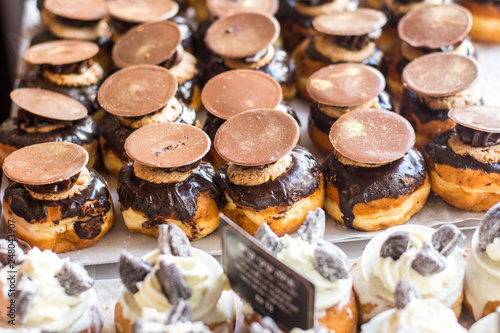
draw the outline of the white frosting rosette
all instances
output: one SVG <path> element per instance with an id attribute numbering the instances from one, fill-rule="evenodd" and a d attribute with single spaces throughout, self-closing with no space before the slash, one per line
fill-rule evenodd
<path id="1" fill-rule="evenodd" d="M 470 327 L 469 332 L 470 333 L 500 333 L 500 316 L 498 312 L 494 312 L 479 320 Z"/>

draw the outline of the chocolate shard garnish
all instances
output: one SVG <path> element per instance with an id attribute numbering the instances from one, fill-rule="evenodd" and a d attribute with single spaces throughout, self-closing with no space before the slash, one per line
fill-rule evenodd
<path id="1" fill-rule="evenodd" d="M 325 213 L 323 209 L 317 208 L 315 211 L 311 211 L 307 214 L 306 219 L 299 229 L 298 232 L 302 239 L 311 243 L 316 243 L 324 237 L 325 227 Z"/>
<path id="2" fill-rule="evenodd" d="M 16 307 L 16 313 L 18 317 L 17 323 L 22 325 L 26 323 L 27 319 L 27 315 L 32 305 L 33 301 L 35 297 L 38 292 L 36 287 L 33 281 L 31 281 L 27 275 L 22 275 L 18 281 L 16 287 L 16 297 L 15 301 Z"/>
<path id="3" fill-rule="evenodd" d="M 250 325 L 250 333 L 280 333 L 282 332 L 272 318 L 271 318 L 267 316 L 263 318 L 262 318 L 260 322 L 255 322 Z"/>
<path id="4" fill-rule="evenodd" d="M 166 323 L 167 325 L 174 324 L 178 322 L 189 322 L 193 321 L 194 317 L 193 316 L 193 312 L 191 306 L 186 301 L 182 299 L 178 299 L 176 303 L 174 305 L 169 315 Z"/>
<path id="5" fill-rule="evenodd" d="M 263 249 L 274 255 L 276 255 L 282 250 L 284 246 L 281 240 L 270 228 L 267 223 L 263 223 L 258 229 L 255 235 L 255 238 L 260 241 Z"/>
<path id="6" fill-rule="evenodd" d="M 380 252 L 380 256 L 383 258 L 391 257 L 394 260 L 398 260 L 401 256 L 404 253 L 408 250 L 410 243 L 410 234 L 405 231 L 397 231 L 390 235 L 382 245 Z"/>
<path id="7" fill-rule="evenodd" d="M 56 275 L 56 279 L 57 278 L 61 286 L 65 288 L 65 293 L 70 296 L 76 296 L 91 288 L 94 282 L 85 269 L 81 264 L 75 263 L 65 262 L 63 266 L 60 270 Z"/>
<path id="8" fill-rule="evenodd" d="M 479 244 L 482 250 L 486 251 L 487 246 L 493 242 L 496 237 L 500 237 L 500 203 L 498 203 L 495 205 L 486 212 L 479 227 Z"/>
<path id="9" fill-rule="evenodd" d="M 442 272 L 446 267 L 446 262 L 440 254 L 430 245 L 426 242 L 424 242 L 424 246 L 413 261 L 411 267 L 421 275 L 426 276 L 437 273 Z"/>
<path id="10" fill-rule="evenodd" d="M 12 246 L 9 248 L 11 242 L 6 239 L 0 239 L 0 262 L 3 266 L 7 266 L 10 264 L 16 265 L 20 265 L 23 261 L 24 257 L 24 251 L 20 247 L 17 242 L 12 242 Z"/>
<path id="11" fill-rule="evenodd" d="M 402 309 L 412 300 L 420 297 L 419 293 L 415 286 L 412 284 L 407 283 L 404 279 L 401 279 L 396 286 L 395 293 L 394 298 L 395 296 L 395 303 L 397 309 Z"/>
<path id="12" fill-rule="evenodd" d="M 458 227 L 452 224 L 447 224 L 438 228 L 436 232 L 432 236 L 432 244 L 437 251 L 442 255 L 446 257 L 451 254 L 454 249 L 460 242 L 466 238 L 464 234 L 458 229 Z"/>
<path id="13" fill-rule="evenodd" d="M 336 246 L 330 243 L 323 241 L 318 242 L 318 243 L 314 253 L 314 267 L 324 278 L 330 281 L 334 281 L 340 279 L 345 279 L 349 277 L 349 269 L 348 260 L 345 254 Z"/>
<path id="14" fill-rule="evenodd" d="M 192 257 L 191 246 L 188 238 L 185 234 L 180 227 L 173 223 L 170 223 L 166 225 L 163 224 L 159 226 L 159 232 L 158 243 L 161 254 L 170 254 L 174 256 L 183 257 Z"/>
<path id="15" fill-rule="evenodd" d="M 179 299 L 187 299 L 191 297 L 190 291 L 186 281 L 179 269 L 175 264 L 168 264 L 163 261 L 161 261 L 158 269 L 155 274 L 160 283 L 163 292 L 166 297 L 171 304 L 175 304 Z"/>
<path id="16" fill-rule="evenodd" d="M 134 294 L 138 291 L 136 284 L 144 279 L 151 270 L 152 266 L 138 258 L 134 257 L 130 253 L 126 251 L 122 251 L 118 265 L 118 269 L 121 280 L 127 290 Z"/>
<path id="17" fill-rule="evenodd" d="M 137 320 L 136 320 L 132 328 L 132 329 L 131 333 L 164 333 L 165 331 L 165 326 L 164 324 L 157 321 L 144 319 L 139 319 Z"/>

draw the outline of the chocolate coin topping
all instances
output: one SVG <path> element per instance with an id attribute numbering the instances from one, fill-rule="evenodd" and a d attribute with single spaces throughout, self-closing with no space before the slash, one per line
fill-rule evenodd
<path id="1" fill-rule="evenodd" d="M 218 17 L 222 17 L 231 15 L 240 12 L 247 11 L 258 12 L 269 15 L 273 15 L 277 12 L 279 5 L 278 0 L 240 0 L 236 1 L 232 0 L 207 0 L 206 2 L 209 10 L 214 16 Z"/>
<path id="2" fill-rule="evenodd" d="M 96 55 L 99 51 L 98 45 L 92 42 L 72 40 L 55 40 L 34 45 L 28 49 L 24 55 L 24 60 L 30 64 L 39 65 L 43 64 L 56 65 L 63 65 L 81 62 L 89 59 Z"/>
<path id="3" fill-rule="evenodd" d="M 113 17 L 125 22 L 138 23 L 164 21 L 176 15 L 179 9 L 179 5 L 174 0 L 116 0 L 114 1 L 108 1 L 107 3 L 109 14 Z"/>
<path id="4" fill-rule="evenodd" d="M 64 18 L 81 21 L 93 21 L 101 19 L 107 15 L 106 0 L 44 0 L 43 6 L 51 13 Z"/>
<path id="5" fill-rule="evenodd" d="M 361 8 L 355 11 L 345 11 L 321 15 L 316 17 L 312 22 L 314 29 L 323 34 L 341 36 L 354 36 L 365 35 L 382 28 L 387 20 L 386 16 L 381 11 L 365 8 Z"/>

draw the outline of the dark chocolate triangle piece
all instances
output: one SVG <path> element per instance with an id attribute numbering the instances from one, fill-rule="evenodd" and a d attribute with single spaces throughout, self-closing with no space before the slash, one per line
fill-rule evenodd
<path id="1" fill-rule="evenodd" d="M 166 224 L 168 225 L 162 224 L 159 227 L 159 232 L 158 243 L 161 254 L 170 254 L 175 256 L 184 257 L 192 257 L 191 249 L 191 245 L 187 236 L 180 227 L 173 223 Z"/>
<path id="2" fill-rule="evenodd" d="M 391 234 L 385 241 L 382 245 L 380 252 L 380 256 L 383 258 L 391 257 L 394 260 L 398 260 L 401 256 L 404 253 L 408 250 L 410 243 L 410 234 L 405 231 L 398 231 Z"/>
<path id="3" fill-rule="evenodd" d="M 185 279 L 182 275 L 178 267 L 174 264 L 168 264 L 163 261 L 160 261 L 159 268 L 156 272 L 156 276 L 161 286 L 162 290 L 164 294 L 171 304 L 175 304 L 179 299 L 187 299 L 191 296 L 189 288 Z"/>
<path id="4" fill-rule="evenodd" d="M 194 318 L 192 309 L 190 305 L 184 299 L 180 298 L 175 304 L 172 309 L 170 313 L 166 323 L 167 325 L 174 324 L 178 322 L 188 322 L 193 321 Z"/>
<path id="5" fill-rule="evenodd" d="M 21 275 L 21 276 L 16 285 L 16 297 L 15 301 L 16 307 L 16 313 L 18 316 L 18 321 L 15 323 L 21 324 L 25 324 L 27 320 L 27 315 L 38 292 L 34 282 L 29 279 L 27 275 Z"/>
<path id="6" fill-rule="evenodd" d="M 63 266 L 60 270 L 56 275 L 56 279 L 57 278 L 61 286 L 65 289 L 65 293 L 70 296 L 76 296 L 82 293 L 91 288 L 94 282 L 85 269 L 81 264 L 75 263 L 65 262 Z"/>
<path id="7" fill-rule="evenodd" d="M 317 209 L 308 213 L 306 219 L 299 229 L 298 232 L 302 239 L 311 243 L 316 243 L 324 237 L 325 227 L 325 213 L 323 209 L 317 207 Z"/>
<path id="8" fill-rule="evenodd" d="M 423 276 L 427 276 L 433 274 L 441 272 L 446 268 L 446 262 L 442 256 L 431 246 L 426 242 L 425 242 L 423 247 L 411 264 L 411 267 L 416 271 Z"/>
<path id="9" fill-rule="evenodd" d="M 284 245 L 281 240 L 270 228 L 267 223 L 263 223 L 258 229 L 254 237 L 261 242 L 261 245 L 265 250 L 274 255 L 278 254 L 282 250 Z"/>
<path id="10" fill-rule="evenodd" d="M 345 254 L 336 246 L 330 243 L 323 241 L 318 243 L 314 253 L 314 266 L 321 276 L 330 281 L 334 281 L 340 279 L 345 279 L 349 277 L 349 269 L 348 260 Z"/>
<path id="11" fill-rule="evenodd" d="M 126 251 L 122 251 L 118 265 L 118 269 L 121 280 L 125 287 L 134 295 L 138 290 L 137 285 L 136 287 L 137 282 L 143 281 L 147 274 L 151 271 L 152 267 L 147 263 L 138 258 L 134 257 L 130 253 Z"/>
<path id="12" fill-rule="evenodd" d="M 404 279 L 401 279 L 396 286 L 395 293 L 394 298 L 395 296 L 395 303 L 397 309 L 402 309 L 412 300 L 420 297 L 419 293 L 415 286 L 415 285 L 407 283 Z"/>
<path id="13" fill-rule="evenodd" d="M 482 250 L 486 252 L 486 247 L 493 242 L 496 237 L 500 237 L 500 202 L 496 204 L 486 212 L 479 227 L 479 244 Z"/>
<path id="14" fill-rule="evenodd" d="M 458 227 L 452 224 L 447 224 L 440 227 L 436 230 L 432 236 L 432 244 L 434 247 L 441 255 L 446 256 L 450 255 L 455 248 L 460 242 L 466 238 L 464 234 L 458 229 Z"/>

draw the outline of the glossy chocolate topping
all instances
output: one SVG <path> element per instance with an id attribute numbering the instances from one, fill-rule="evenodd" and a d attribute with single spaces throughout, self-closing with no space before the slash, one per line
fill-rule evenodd
<path id="1" fill-rule="evenodd" d="M 279 0 L 207 0 L 206 3 L 210 13 L 216 17 L 222 17 L 232 15 L 239 12 L 246 11 L 260 12 L 267 15 L 273 15 L 277 12 L 279 5 Z"/>
<path id="2" fill-rule="evenodd" d="M 101 227 L 104 222 L 102 217 L 111 209 L 111 197 L 104 178 L 97 173 L 94 169 L 89 168 L 92 179 L 88 187 L 79 193 L 75 193 L 72 197 L 56 201 L 41 201 L 33 198 L 22 184 L 15 182 L 10 184 L 5 191 L 4 200 L 15 214 L 23 218 L 30 224 L 43 223 L 48 216 L 48 209 L 59 209 L 61 215 L 59 219 L 54 221 L 57 225 L 57 222 L 64 219 L 77 217 L 84 218 L 84 221 L 77 221 L 74 225 L 75 231 L 79 238 L 84 239 L 93 239 L 99 235 L 101 231 Z M 55 218 L 53 213 L 51 219 Z"/>
<path id="3" fill-rule="evenodd" d="M 290 116 L 280 111 L 272 109 L 254 109 L 256 110 L 246 111 L 234 116 L 225 122 L 219 129 L 215 137 L 214 144 L 217 153 L 225 160 L 241 166 L 260 166 L 276 162 L 281 158 L 288 154 L 297 143 L 299 137 L 300 131 L 296 121 Z"/>
<path id="4" fill-rule="evenodd" d="M 0 143 L 17 148 L 19 148 L 45 142 L 69 142 L 81 145 L 97 142 L 99 135 L 98 127 L 91 117 L 87 116 L 85 118 L 71 122 L 71 125 L 47 132 L 37 132 L 29 133 L 20 128 L 18 120 L 14 118 L 10 118 L 4 121 L 0 127 Z M 36 126 L 36 124 L 24 122 L 25 127 Z"/>
<path id="5" fill-rule="evenodd" d="M 463 7 L 452 4 L 441 4 L 435 5 L 421 6 L 411 11 L 403 17 L 398 25 L 398 31 L 399 37 L 413 47 L 420 47 L 436 49 L 457 44 L 463 41 L 467 36 L 472 26 L 472 16 L 469 10 Z"/>
<path id="6" fill-rule="evenodd" d="M 43 185 L 27 185 L 26 183 L 25 187 L 29 190 L 33 192 L 40 193 L 57 193 L 65 191 L 70 189 L 76 182 L 80 175 L 80 172 L 75 175 L 67 179 L 57 182 L 49 184 Z"/>
<path id="7" fill-rule="evenodd" d="M 360 105 L 373 99 L 379 95 L 383 90 L 385 86 L 385 80 L 382 74 L 377 70 L 369 66 L 351 63 L 330 65 L 317 71 L 310 76 L 307 83 L 307 90 L 312 99 L 316 102 L 327 105 L 347 107 Z"/>
<path id="8" fill-rule="evenodd" d="M 344 156 L 355 162 L 373 164 L 385 164 L 399 159 L 406 154 L 415 143 L 415 133 L 410 123 L 404 118 L 396 113 L 378 109 L 364 109 L 353 111 L 343 115 L 334 123 L 330 131 L 330 141 L 335 149 Z"/>
<path id="9" fill-rule="evenodd" d="M 149 219 L 143 223 L 143 227 L 150 228 L 165 222 L 166 218 L 178 220 L 191 225 L 195 223 L 194 218 L 198 210 L 198 206 L 197 202 L 201 193 L 209 195 L 216 203 L 219 209 L 224 205 L 223 197 L 219 188 L 214 182 L 214 176 L 215 172 L 210 164 L 202 161 L 200 165 L 185 181 L 176 183 L 154 184 L 135 176 L 133 169 L 133 162 L 131 161 L 123 166 L 120 171 L 118 178 L 118 191 L 119 200 L 124 210 L 131 208 L 136 211 L 140 212 Z"/>
<path id="10" fill-rule="evenodd" d="M 330 0 L 298 0 L 296 1 L 302 4 L 310 6 L 315 7 L 327 4 L 333 2 Z"/>
<path id="11" fill-rule="evenodd" d="M 282 92 L 279 83 L 270 76 L 262 72 L 253 70 L 231 70 L 220 74 L 212 78 L 206 83 L 202 91 L 201 97 L 204 107 L 211 113 L 219 118 L 228 119 L 241 112 L 257 108 L 275 108 L 280 102 L 282 98 Z"/>
<path id="12" fill-rule="evenodd" d="M 380 199 L 387 198 L 396 199 L 401 196 L 412 194 L 424 184 L 427 174 L 427 168 L 422 154 L 417 149 L 413 148 L 401 158 L 391 163 L 375 168 L 367 168 L 344 165 L 338 161 L 332 153 L 326 158 L 322 165 L 325 175 L 325 181 L 337 188 L 339 197 L 339 206 L 340 210 L 343 215 L 342 219 L 347 227 L 353 228 L 353 223 L 354 217 L 353 210 L 356 204 L 365 204 Z"/>
<path id="13" fill-rule="evenodd" d="M 41 64 L 56 65 L 63 65 L 77 63 L 91 58 L 99 52 L 99 46 L 92 42 L 72 40 L 55 40 L 38 44 L 31 47 L 24 53 L 24 60 L 29 63 L 37 65 Z"/>
<path id="14" fill-rule="evenodd" d="M 500 133 L 494 133 L 481 131 L 470 128 L 457 124 L 456 126 L 456 130 L 459 136 L 461 141 L 465 144 L 471 145 L 473 147 L 489 147 L 500 143 Z"/>
<path id="15" fill-rule="evenodd" d="M 3 170 L 6 176 L 12 180 L 23 184 L 34 185 L 44 185 L 53 183 L 68 179 L 78 173 L 84 168 L 88 161 L 88 152 L 82 147 L 72 143 L 64 142 L 48 142 L 25 147 L 14 152 L 4 159 Z"/>
<path id="16" fill-rule="evenodd" d="M 87 116 L 87 110 L 84 105 L 67 96 L 47 90 L 32 88 L 20 88 L 12 91 L 10 94 L 12 101 L 21 108 L 28 111 L 33 114 L 43 117 L 52 119 L 69 121 L 81 119 Z"/>
<path id="17" fill-rule="evenodd" d="M 160 124 L 152 124 L 141 128 L 137 130 L 128 137 L 125 143 L 125 149 L 127 153 L 133 160 L 149 167 L 164 168 L 176 168 L 189 165 L 203 158 L 210 148 L 211 142 L 207 134 L 197 127 L 190 125 L 178 123 L 164 123 Z"/>
<path id="18" fill-rule="evenodd" d="M 257 186 L 245 186 L 235 185 L 230 182 L 227 173 L 227 165 L 217 171 L 215 181 L 230 198 L 238 205 L 249 207 L 257 211 L 285 204 L 289 206 L 300 200 L 313 194 L 321 185 L 321 167 L 313 156 L 304 148 L 297 146 L 291 151 L 292 161 L 292 166 L 284 173 L 274 180 L 266 182 Z"/>
<path id="19" fill-rule="evenodd" d="M 310 109 L 309 122 L 325 134 L 329 135 L 330 130 L 333 124 L 338 118 L 334 118 L 327 115 L 321 111 L 316 103 L 312 103 Z M 378 96 L 379 105 L 380 109 L 391 111 L 393 109 L 390 95 L 384 91 Z"/>
<path id="20" fill-rule="evenodd" d="M 107 2 L 108 11 L 111 16 L 122 21 L 138 23 L 162 21 L 166 20 L 176 15 L 179 9 L 179 5 L 173 0 L 116 0 Z"/>
<path id="21" fill-rule="evenodd" d="M 426 155 L 430 160 L 436 164 L 447 165 L 459 169 L 465 169 L 482 170 L 487 173 L 500 173 L 500 163 L 482 163 L 470 156 L 464 156 L 456 154 L 449 146 L 448 143 L 449 139 L 458 134 L 457 131 L 453 129 L 441 134 L 435 137 L 429 142 L 425 148 Z"/>
<path id="22" fill-rule="evenodd" d="M 44 7 L 50 12 L 56 15 L 64 18 L 82 21 L 91 21 L 98 20 L 104 17 L 108 14 L 105 0 L 44 0 Z"/>
<path id="23" fill-rule="evenodd" d="M 274 17 L 254 12 L 243 12 L 221 18 L 215 21 L 206 32 L 205 41 L 209 49 L 220 56 L 232 59 L 238 59 L 253 56 L 264 50 L 277 39 L 279 32 L 279 24 Z"/>
<path id="24" fill-rule="evenodd" d="M 387 20 L 386 16 L 381 12 L 377 10 L 365 8 L 361 8 L 354 11 L 346 11 L 320 15 L 315 18 L 312 22 L 314 29 L 323 34 L 343 36 L 354 36 L 365 35 L 383 27 Z"/>
<path id="25" fill-rule="evenodd" d="M 181 102 L 186 105 L 191 105 L 192 102 L 195 94 L 195 88 L 201 86 L 201 76 L 202 75 L 198 74 L 191 79 L 186 81 L 182 84 L 177 86 L 176 98 Z"/>
<path id="26" fill-rule="evenodd" d="M 173 56 L 181 42 L 181 32 L 177 24 L 171 21 L 155 22 L 142 24 L 133 28 L 123 35 L 121 39 L 115 44 L 112 50 L 112 58 L 115 65 L 121 68 L 143 64 L 158 65 L 166 61 Z"/>
<path id="27" fill-rule="evenodd" d="M 177 87 L 177 81 L 174 75 L 169 71 L 162 67 L 150 65 L 139 65 L 120 70 L 108 77 L 101 85 L 98 92 L 98 100 L 100 104 L 106 111 L 115 115 L 126 117 L 135 117 L 142 116 L 157 111 L 165 106 L 174 97 Z"/>
<path id="28" fill-rule="evenodd" d="M 101 135 L 104 140 L 103 147 L 104 152 L 111 151 L 115 153 L 122 162 L 126 162 L 130 159 L 125 151 L 124 146 L 126 139 L 136 130 L 132 128 L 124 126 L 120 123 L 119 117 L 109 114 L 100 122 L 99 127 Z M 196 120 L 196 112 L 192 109 L 183 105 L 182 112 L 178 119 L 175 120 L 176 123 L 181 123 L 190 125 L 194 125 Z"/>
<path id="29" fill-rule="evenodd" d="M 448 52 L 446 53 L 439 52 L 426 55 L 417 58 L 409 63 L 405 68 L 402 74 L 402 80 L 405 87 L 419 95 L 434 97 L 438 97 L 451 96 L 467 89 L 474 85 L 479 80 L 479 67 L 476 61 L 468 57 Z"/>
<path id="30" fill-rule="evenodd" d="M 62 74 L 82 74 L 86 72 L 94 63 L 92 59 L 88 59 L 80 62 L 70 64 L 60 65 L 52 65 L 44 64 L 40 65 L 41 70 L 47 70 L 53 73 Z"/>
<path id="31" fill-rule="evenodd" d="M 449 117 L 457 123 L 469 128 L 484 132 L 495 133 L 500 133 L 500 108 L 491 106 L 467 106 L 460 108 L 454 108 L 449 111 Z"/>

